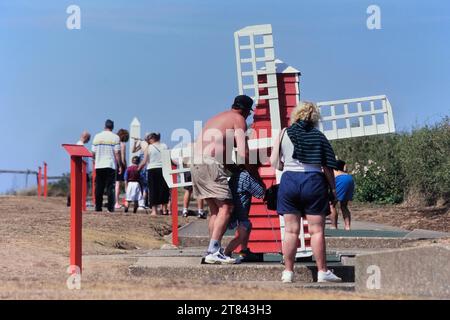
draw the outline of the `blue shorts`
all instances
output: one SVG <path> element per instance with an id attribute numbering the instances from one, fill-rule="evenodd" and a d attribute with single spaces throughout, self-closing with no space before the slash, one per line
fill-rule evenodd
<path id="1" fill-rule="evenodd" d="M 252 227 L 252 224 L 249 218 L 248 212 L 244 211 L 237 210 L 233 210 L 231 217 L 228 224 L 228 229 L 234 229 L 240 226 L 244 227 L 248 232 L 250 232 Z"/>
<path id="2" fill-rule="evenodd" d="M 328 188 L 328 184 L 323 173 L 319 172 L 301 172 L 286 171 L 282 175 L 278 192 L 277 203 L 277 212 L 281 215 L 287 214 L 316 215 L 326 215 L 330 214 Z"/>
<path id="3" fill-rule="evenodd" d="M 354 182 L 354 181 L 351 175 L 347 174 L 343 174 L 336 177 L 336 186 L 337 200 L 341 202 L 354 200 L 353 199 L 353 195 L 355 187 Z"/>
<path id="4" fill-rule="evenodd" d="M 250 220 L 249 219 L 245 220 L 239 220 L 235 219 L 237 220 L 230 220 L 229 224 L 228 225 L 228 229 L 234 229 L 240 226 L 244 227 L 246 230 L 246 231 L 250 232 L 252 228 L 252 224 Z"/>

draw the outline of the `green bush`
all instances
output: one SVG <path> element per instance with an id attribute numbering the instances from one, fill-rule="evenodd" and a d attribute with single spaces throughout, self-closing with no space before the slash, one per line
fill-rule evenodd
<path id="1" fill-rule="evenodd" d="M 402 133 L 346 139 L 331 142 L 338 158 L 347 162 L 349 171 L 354 174 L 356 186 L 355 198 L 359 201 L 385 203 L 399 203 L 403 201 L 432 205 L 441 200 L 448 202 L 450 194 L 450 119 L 446 117 L 436 125 L 413 129 L 410 133 Z"/>

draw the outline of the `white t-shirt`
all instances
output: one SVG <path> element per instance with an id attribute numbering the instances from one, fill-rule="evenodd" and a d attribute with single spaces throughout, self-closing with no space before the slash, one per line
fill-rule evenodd
<path id="1" fill-rule="evenodd" d="M 105 130 L 95 135 L 92 145 L 92 150 L 95 154 L 95 169 L 109 168 L 116 169 L 116 164 L 114 152 L 120 152 L 120 139 L 118 135 L 110 131 Z"/>
<path id="2" fill-rule="evenodd" d="M 167 145 L 163 143 L 158 142 L 153 144 L 149 144 L 147 149 L 149 160 L 147 166 L 147 170 L 157 168 L 162 168 L 161 151 L 167 149 Z"/>
<path id="3" fill-rule="evenodd" d="M 285 132 L 282 138 L 281 149 L 281 159 L 284 163 L 284 167 L 283 172 L 287 171 L 304 172 L 321 172 L 322 170 L 320 165 L 316 165 L 303 163 L 298 160 L 293 158 L 294 146 L 287 133 Z"/>

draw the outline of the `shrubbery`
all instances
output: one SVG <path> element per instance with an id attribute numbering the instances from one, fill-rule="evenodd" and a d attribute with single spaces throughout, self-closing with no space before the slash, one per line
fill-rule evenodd
<path id="1" fill-rule="evenodd" d="M 385 203 L 399 203 L 403 201 L 413 204 L 433 205 L 438 202 L 448 203 L 450 196 L 450 118 L 446 117 L 436 125 L 413 129 L 411 133 L 402 133 L 346 139 L 331 142 L 337 156 L 347 162 L 349 171 L 354 174 L 356 185 L 356 200 L 363 201 Z"/>

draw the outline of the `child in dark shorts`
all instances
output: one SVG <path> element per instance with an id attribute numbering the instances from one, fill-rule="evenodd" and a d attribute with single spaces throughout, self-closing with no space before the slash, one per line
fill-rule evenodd
<path id="1" fill-rule="evenodd" d="M 248 247 L 248 243 L 252 227 L 249 217 L 252 196 L 261 199 L 264 197 L 265 191 L 265 187 L 260 178 L 257 169 L 252 171 L 252 175 L 242 166 L 238 166 L 234 171 L 229 181 L 229 185 L 233 198 L 233 211 L 228 226 L 229 229 L 236 229 L 236 233 L 234 238 L 225 249 L 224 254 L 230 257 L 232 253 L 240 244 L 241 250 L 239 253 L 242 262 L 256 261 L 257 255 L 250 251 Z"/>

